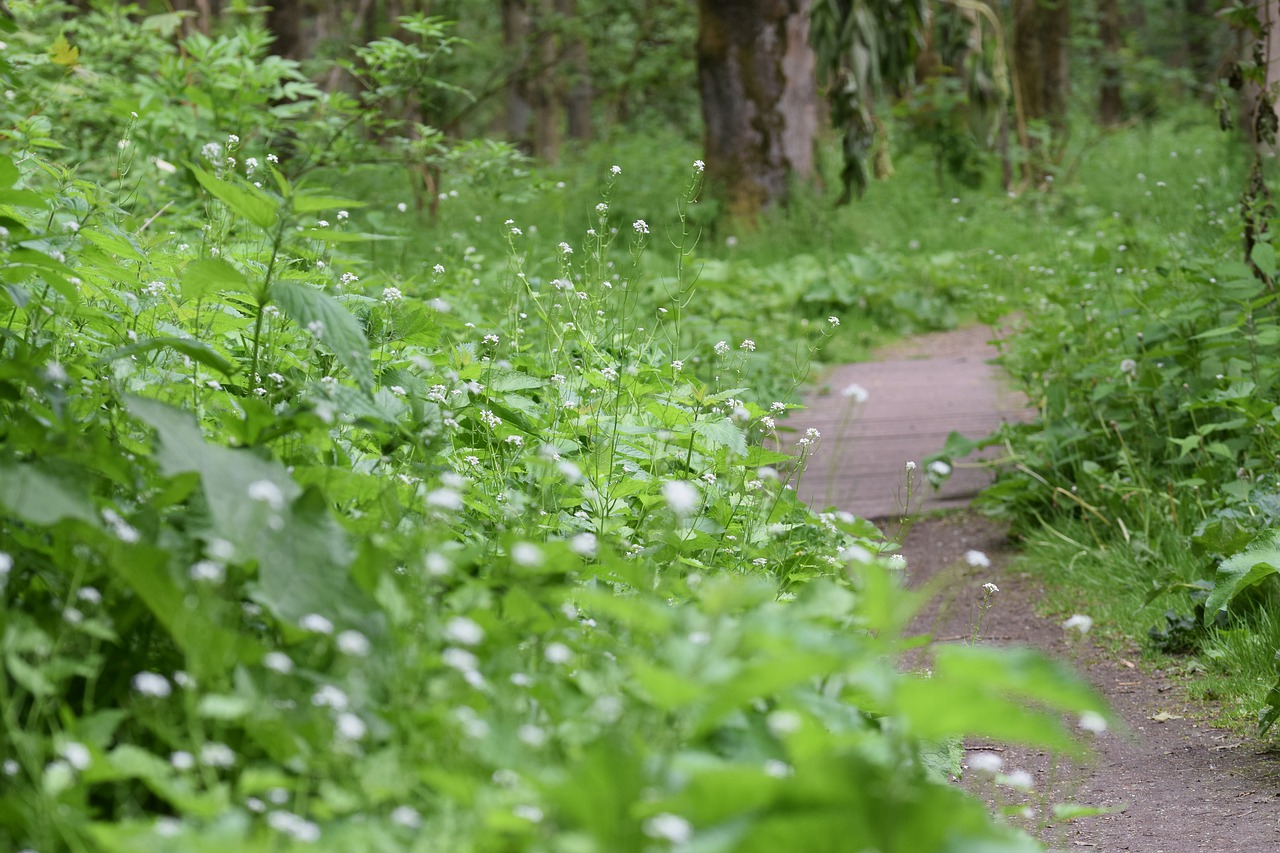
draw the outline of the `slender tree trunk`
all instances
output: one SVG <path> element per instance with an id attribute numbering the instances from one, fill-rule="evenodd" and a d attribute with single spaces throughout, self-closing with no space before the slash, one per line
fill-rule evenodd
<path id="1" fill-rule="evenodd" d="M 726 201 L 729 215 L 750 221 L 762 210 L 785 201 L 790 179 L 807 177 L 812 173 L 818 118 L 814 56 L 809 45 L 809 0 L 699 0 L 697 59 L 705 129 L 705 153 L 708 188 Z"/>
<path id="2" fill-rule="evenodd" d="M 528 81 L 530 18 L 527 0 L 501 0 L 503 40 L 511 66 L 506 89 L 506 103 L 505 128 L 507 137 L 516 144 L 530 147 L 530 135 L 533 111 L 531 103 Z"/>
<path id="3" fill-rule="evenodd" d="M 266 19 L 267 29 L 276 37 L 270 49 L 274 54 L 293 59 L 302 59 L 303 44 L 302 23 L 304 13 L 303 0 L 272 0 Z"/>
<path id="4" fill-rule="evenodd" d="M 1041 161 L 1040 171 L 1061 153 L 1066 137 L 1069 84 L 1069 60 L 1068 45 L 1070 30 L 1069 0 L 1013 0 L 1013 56 L 1022 120 L 1028 122 L 1043 122 L 1050 135 L 1048 149 L 1032 138 L 1032 157 Z"/>
<path id="5" fill-rule="evenodd" d="M 561 135 L 561 100 L 559 96 L 557 81 L 557 54 L 556 33 L 552 23 L 552 0 L 535 0 L 537 12 L 537 23 L 533 37 L 533 48 L 534 66 L 530 83 L 530 90 L 534 124 L 533 155 L 553 163 L 558 157 Z"/>
<path id="6" fill-rule="evenodd" d="M 1213 17 L 1213 11 L 1208 0 L 1183 0 L 1183 29 L 1187 66 L 1192 70 L 1195 80 L 1204 85 L 1211 83 L 1211 76 L 1217 63 L 1211 52 L 1210 37 L 1213 27 L 1222 25 Z"/>
<path id="7" fill-rule="evenodd" d="M 588 62 L 588 53 L 586 41 L 577 29 L 577 0 L 555 0 L 555 9 L 568 27 L 567 40 L 564 50 L 565 63 L 570 73 L 568 88 L 564 96 L 564 105 L 567 122 L 567 134 L 570 139 L 588 142 L 593 136 L 592 106 L 593 102 L 593 91 Z"/>
<path id="8" fill-rule="evenodd" d="M 1099 57 L 1102 73 L 1099 95 L 1098 115 L 1101 125 L 1113 127 L 1122 123 L 1124 111 L 1121 69 L 1120 65 L 1122 44 L 1122 18 L 1119 0 L 1099 0 L 1098 10 L 1099 38 L 1100 46 Z"/>

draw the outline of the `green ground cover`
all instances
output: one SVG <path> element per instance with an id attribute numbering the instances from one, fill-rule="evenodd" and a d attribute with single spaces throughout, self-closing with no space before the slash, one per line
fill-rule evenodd
<path id="1" fill-rule="evenodd" d="M 929 672 L 902 672 L 903 629 L 917 601 L 900 587 L 888 540 L 866 521 L 801 505 L 793 490 L 818 435 L 778 436 L 789 396 L 818 347 L 846 328 L 836 307 L 857 308 L 858 288 L 798 312 L 781 255 L 764 256 L 767 228 L 738 244 L 758 254 L 743 262 L 698 219 L 699 166 L 686 154 L 657 170 L 596 152 L 577 173 L 535 173 L 506 146 L 454 151 L 437 218 L 419 210 L 398 163 L 420 151 L 408 137 L 376 138 L 377 106 L 324 97 L 290 63 L 265 58 L 258 30 L 176 41 L 166 15 L 136 24 L 110 9 L 94 15 L 75 47 L 56 38 L 58 22 L 15 3 L 20 18 L 1 50 L 0 163 L 0 848 L 20 850 L 736 850 L 1038 850 L 947 780 L 958 768 L 958 738 L 975 733 L 1071 751 L 1076 719 L 1100 723 L 1101 702 L 1074 676 L 1035 655 L 964 646 L 937 649 Z M 833 258 L 816 254 L 794 262 L 813 281 Z"/>

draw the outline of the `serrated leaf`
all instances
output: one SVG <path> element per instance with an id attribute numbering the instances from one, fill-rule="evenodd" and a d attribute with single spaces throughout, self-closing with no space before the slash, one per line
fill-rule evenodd
<path id="1" fill-rule="evenodd" d="M 291 319 L 313 334 L 332 351 L 365 391 L 371 393 L 373 386 L 373 371 L 368 342 L 356 318 L 333 298 L 307 285 L 283 280 L 272 287 L 271 296 Z"/>
<path id="2" fill-rule="evenodd" d="M 227 261 L 220 259 L 205 259 L 192 262 L 184 269 L 181 280 L 181 293 L 185 299 L 199 299 L 220 291 L 245 292 L 249 291 L 247 277 Z"/>
<path id="3" fill-rule="evenodd" d="M 1232 600 L 1243 591 L 1280 572 L 1280 530 L 1271 530 L 1261 535 L 1242 552 L 1222 562 L 1218 569 L 1215 587 L 1206 600 L 1204 608 L 1204 625 L 1211 625 L 1219 610 L 1225 610 Z"/>
<path id="4" fill-rule="evenodd" d="M 541 380 L 518 371 L 494 370 L 488 376 L 487 388 L 491 392 L 501 393 L 514 391 L 529 390 L 542 387 L 545 383 Z"/>
<path id="5" fill-rule="evenodd" d="M 128 235 L 123 232 L 109 233 L 94 229 L 83 228 L 78 232 L 78 236 L 83 238 L 114 255 L 137 261 L 145 261 L 146 257 L 142 252 L 140 247 L 136 245 Z"/>
<path id="6" fill-rule="evenodd" d="M 217 371 L 228 378 L 232 376 L 239 370 L 235 364 L 204 342 L 192 338 L 172 337 L 156 337 L 139 341 L 114 350 L 104 356 L 104 360 L 113 361 L 136 354 L 166 349 L 170 349 L 182 354 L 203 365 Z"/>
<path id="7" fill-rule="evenodd" d="M 50 60 L 55 64 L 67 67 L 78 65 L 79 49 L 69 44 L 64 35 L 59 35 L 49 49 Z"/>
<path id="8" fill-rule="evenodd" d="M 188 164 L 188 167 L 201 185 L 212 195 L 224 203 L 235 213 L 268 232 L 275 225 L 277 216 L 277 204 L 273 199 L 255 188 L 240 185 L 217 177 L 204 171 L 197 166 Z"/>
<path id="9" fill-rule="evenodd" d="M 726 448 L 743 457 L 747 452 L 746 435 L 735 425 L 729 419 L 725 418 L 717 420 L 696 420 L 692 426 L 694 432 L 708 442 L 712 450 Z"/>

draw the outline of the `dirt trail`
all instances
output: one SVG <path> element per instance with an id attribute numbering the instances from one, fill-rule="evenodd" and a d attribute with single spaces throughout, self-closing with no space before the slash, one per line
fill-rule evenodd
<path id="1" fill-rule="evenodd" d="M 1066 802 L 1119 808 L 1115 813 L 1040 828 L 1039 833 L 1054 849 L 1172 853 L 1280 853 L 1280 758 L 1260 751 L 1257 743 L 1211 726 L 1212 709 L 1189 701 L 1170 671 L 1145 672 L 1133 663 L 1140 653 L 1110 655 L 1062 626 L 1063 615 L 1047 619 L 1036 614 L 1044 593 L 1034 574 L 1009 568 L 1015 554 L 1001 525 L 962 510 L 918 523 L 903 548 L 913 586 L 943 574 L 943 593 L 920 617 L 919 629 L 944 639 L 967 636 L 983 584 L 992 581 L 1001 588 L 984 628 L 984 642 L 1032 646 L 1071 662 L 1104 694 L 1124 726 L 1093 737 L 1095 750 L 1091 762 L 1073 765 L 1041 752 L 989 743 L 966 743 L 966 754 L 995 749 L 1008 770 L 1021 769 L 1032 773 L 1038 790 L 1024 802 L 1042 812 L 1044 803 Z M 809 468 L 833 478 L 811 477 L 800 490 L 821 505 L 824 491 L 834 495 L 830 503 L 868 517 L 885 519 L 897 513 L 895 486 L 903 463 L 938 449 L 950 428 L 946 417 L 956 414 L 985 432 L 1003 417 L 1025 417 L 1022 403 L 1002 386 L 1000 374 L 986 363 L 992 354 L 985 328 L 923 337 L 889 352 L 884 361 L 841 368 L 834 372 L 835 382 L 857 382 L 872 392 L 862 423 L 882 425 L 878 439 L 835 442 L 825 429 L 823 452 Z M 833 394 L 812 396 L 805 419 L 792 418 L 793 426 L 839 426 L 848 402 L 833 382 Z M 925 508 L 960 507 L 987 479 L 982 469 L 962 469 L 967 480 Z M 962 558 L 969 549 L 985 552 L 993 562 L 990 568 L 971 568 Z M 943 397 L 946 388 L 965 387 L 965 394 Z"/>

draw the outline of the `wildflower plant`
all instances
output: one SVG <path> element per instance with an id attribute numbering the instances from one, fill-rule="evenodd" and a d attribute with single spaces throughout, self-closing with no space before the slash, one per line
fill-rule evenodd
<path id="1" fill-rule="evenodd" d="M 120 192 L 110 161 L 80 155 L 72 172 L 28 138 L 0 157 L 1 334 L 0 339 L 0 848 L 58 850 L 381 848 L 542 850 L 563 843 L 610 851 L 728 838 L 744 849 L 788 833 L 801 847 L 835 834 L 889 849 L 936 850 L 955 839 L 1036 849 L 929 768 L 929 747 L 972 732 L 1069 749 L 1061 714 L 1103 710 L 1085 684 L 1043 660 L 980 648 L 940 648 L 931 679 L 895 667 L 915 600 L 885 559 L 880 531 L 848 514 L 816 515 L 787 487 L 797 456 L 764 442 L 779 411 L 745 380 L 785 364 L 763 337 L 702 335 L 693 220 L 621 217 L 615 234 L 609 193 L 624 173 L 605 176 L 605 199 L 582 217 L 594 233 L 532 236 L 533 227 L 489 216 L 509 256 L 468 276 L 445 256 L 417 266 L 397 263 L 398 246 L 421 226 L 391 201 L 340 196 L 302 178 L 244 134 L 218 138 L 220 165 L 135 135 L 133 162 L 184 163 L 163 235 L 143 226 L 156 212 L 146 196 Z M 647 254 L 660 234 L 679 247 L 674 273 L 653 274 Z M 695 166 L 683 205 L 694 205 L 702 169 Z"/>

